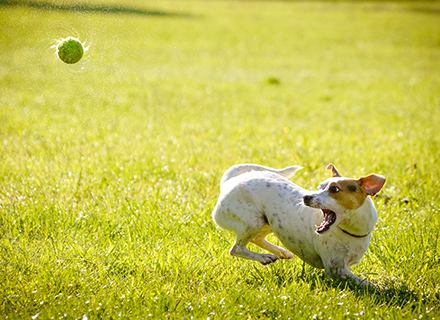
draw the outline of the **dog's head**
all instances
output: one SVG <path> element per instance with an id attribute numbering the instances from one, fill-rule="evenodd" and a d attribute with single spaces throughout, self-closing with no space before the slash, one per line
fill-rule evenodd
<path id="1" fill-rule="evenodd" d="M 323 212 L 324 218 L 323 222 L 317 228 L 316 232 L 321 233 L 328 230 L 338 220 L 342 220 L 344 216 L 347 212 L 353 212 L 362 206 L 368 196 L 372 196 L 379 192 L 386 181 L 385 177 L 375 174 L 371 174 L 367 176 L 356 179 L 345 178 L 341 176 L 333 164 L 329 164 L 327 169 L 332 171 L 332 177 L 321 183 L 318 188 L 320 190 L 304 196 L 303 201 L 305 205 L 314 208 L 319 209 Z"/>

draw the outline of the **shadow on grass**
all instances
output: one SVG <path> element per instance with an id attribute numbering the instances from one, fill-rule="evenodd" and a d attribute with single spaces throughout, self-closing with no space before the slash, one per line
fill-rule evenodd
<path id="1" fill-rule="evenodd" d="M 352 280 L 334 280 L 330 279 L 324 275 L 324 272 L 316 272 L 316 271 L 304 276 L 304 279 L 301 274 L 298 278 L 310 284 L 312 289 L 321 286 L 342 290 L 350 290 L 356 297 L 361 298 L 367 296 L 370 298 L 374 305 L 384 305 L 393 306 L 401 308 L 407 307 L 414 310 L 422 306 L 426 307 L 435 305 L 440 298 L 440 294 L 438 293 L 431 297 L 427 297 L 416 292 L 404 285 L 397 286 L 393 283 L 388 283 L 386 288 L 377 287 L 373 288 L 369 287 L 363 287 L 357 284 Z"/>
<path id="2" fill-rule="evenodd" d="M 414 310 L 421 307 L 431 307 L 436 305 L 440 299 L 440 292 L 427 296 L 414 291 L 402 284 L 397 287 L 395 283 L 389 282 L 386 284 L 387 288 L 373 288 L 363 287 L 357 284 L 352 280 L 334 280 L 325 276 L 324 271 L 307 266 L 303 264 L 300 269 L 271 266 L 265 271 L 255 267 L 247 281 L 248 284 L 256 285 L 268 281 L 266 277 L 270 277 L 270 281 L 281 289 L 292 283 L 305 283 L 310 286 L 310 290 L 320 289 L 325 291 L 327 289 L 336 289 L 342 291 L 349 290 L 358 298 L 368 297 L 373 304 L 379 306 L 384 305 L 393 306 L 401 308 L 407 307 Z"/>
<path id="3" fill-rule="evenodd" d="M 169 13 L 161 11 L 147 10 L 135 8 L 131 8 L 122 6 L 100 5 L 92 5 L 80 4 L 76 5 L 70 4 L 61 4 L 57 3 L 36 1 L 28 0 L 0 0 L 0 6 L 7 6 L 11 7 L 22 6 L 28 7 L 36 9 L 75 12 L 103 13 L 112 14 L 125 14 L 147 16 L 185 16 L 185 14 L 177 13 Z"/>

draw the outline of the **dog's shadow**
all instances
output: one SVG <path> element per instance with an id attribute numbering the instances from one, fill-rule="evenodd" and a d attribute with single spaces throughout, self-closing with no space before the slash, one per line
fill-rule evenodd
<path id="1" fill-rule="evenodd" d="M 315 269 L 304 264 L 293 268 L 291 264 L 284 266 L 284 263 L 275 264 L 267 266 L 269 268 L 263 269 L 255 264 L 246 281 L 249 284 L 257 285 L 263 283 L 270 277 L 280 289 L 288 286 L 292 283 L 303 283 L 309 286 L 311 290 L 320 289 L 324 291 L 334 289 L 339 290 L 343 292 L 348 290 L 358 298 L 368 297 L 373 304 L 378 306 L 383 305 L 399 307 L 400 308 L 409 307 L 413 309 L 422 306 L 428 307 L 434 305 L 440 298 L 440 293 L 436 293 L 434 297 L 422 295 L 402 284 L 397 285 L 391 281 L 386 281 L 386 287 L 364 287 L 357 284 L 352 280 L 336 280 L 326 277 L 323 270 Z"/>
<path id="2" fill-rule="evenodd" d="M 23 6 L 41 10 L 60 11 L 67 11 L 73 13 L 81 12 L 94 13 L 119 14 L 126 14 L 144 16 L 159 16 L 164 17 L 168 16 L 183 17 L 187 17 L 188 15 L 180 13 L 169 12 L 150 10 L 139 9 L 134 7 L 133 8 L 122 5 L 99 5 L 84 3 L 86 4 L 67 4 L 61 3 L 51 0 L 46 1 L 26 0 L 0 0 L 0 6 L 5 6 L 12 7 Z"/>

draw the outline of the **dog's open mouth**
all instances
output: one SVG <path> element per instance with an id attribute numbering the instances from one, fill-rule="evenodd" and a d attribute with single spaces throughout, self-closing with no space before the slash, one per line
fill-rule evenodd
<path id="1" fill-rule="evenodd" d="M 323 211 L 324 218 L 323 222 L 318 226 L 315 227 L 317 227 L 316 231 L 317 233 L 321 233 L 328 230 L 332 224 L 336 221 L 336 216 L 335 212 L 332 211 L 327 209 L 321 209 L 322 213 Z"/>

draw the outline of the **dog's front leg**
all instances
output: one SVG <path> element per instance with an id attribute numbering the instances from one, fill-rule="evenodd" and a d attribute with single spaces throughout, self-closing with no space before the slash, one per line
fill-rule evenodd
<path id="1" fill-rule="evenodd" d="M 364 287 L 375 288 L 375 287 L 371 282 L 353 274 L 350 270 L 351 269 L 343 268 L 327 268 L 326 266 L 325 271 L 325 275 L 333 279 L 350 280 L 354 281 L 357 285 Z"/>
<path id="2" fill-rule="evenodd" d="M 353 280 L 356 284 L 360 286 L 365 287 L 375 288 L 375 287 L 371 282 L 353 274 L 350 270 L 344 269 L 339 269 L 339 277 L 342 279 L 349 280 Z"/>

